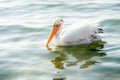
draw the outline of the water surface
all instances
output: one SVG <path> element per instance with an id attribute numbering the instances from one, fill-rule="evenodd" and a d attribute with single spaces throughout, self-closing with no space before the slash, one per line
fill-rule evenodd
<path id="1" fill-rule="evenodd" d="M 120 78 L 120 34 L 120 1 L 118 0 L 100 0 L 102 1 L 95 0 L 91 1 L 89 0 L 75 0 L 73 1 L 65 0 L 13 0 L 0 0 L 0 56 L 0 80 L 119 80 Z M 105 30 L 103 41 L 106 41 L 107 43 L 101 43 L 97 44 L 95 43 L 90 47 L 94 48 L 96 47 L 100 49 L 101 50 L 88 49 L 87 50 L 86 45 L 67 47 L 58 47 L 53 51 L 48 51 L 45 46 L 46 40 L 49 34 L 51 29 L 52 21 L 56 16 L 61 16 L 64 20 L 64 25 L 67 26 L 79 20 L 80 21 L 89 20 L 93 22 L 95 22 Z M 52 44 L 51 45 L 53 48 Z"/>

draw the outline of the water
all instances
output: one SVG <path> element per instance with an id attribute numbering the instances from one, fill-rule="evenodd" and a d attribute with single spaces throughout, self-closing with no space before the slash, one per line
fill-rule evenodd
<path id="1" fill-rule="evenodd" d="M 120 1 L 118 0 L 92 0 L 94 1 L 88 0 L 76 0 L 72 1 L 68 0 L 16 0 L 0 0 L 0 56 L 0 80 L 119 80 L 120 78 L 120 38 L 120 28 Z M 103 40 L 107 42 L 106 44 L 102 45 L 98 45 L 96 46 L 100 46 L 101 50 L 97 50 L 87 49 L 83 44 L 82 48 L 81 46 L 75 47 L 77 46 L 69 47 L 57 47 L 55 51 L 48 51 L 45 46 L 46 41 L 48 36 L 51 29 L 52 20 L 57 16 L 61 16 L 64 19 L 65 23 L 64 25 L 69 25 L 74 22 L 79 20 L 81 21 L 85 20 L 89 20 L 98 23 L 104 30 L 105 31 Z M 93 46 L 94 48 L 94 43 Z"/>

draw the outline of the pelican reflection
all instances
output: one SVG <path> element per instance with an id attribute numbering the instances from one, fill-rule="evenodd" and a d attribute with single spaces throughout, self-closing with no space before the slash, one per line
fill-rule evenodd
<path id="1" fill-rule="evenodd" d="M 96 65 L 94 64 L 101 63 L 99 62 L 95 59 L 93 58 L 96 57 L 102 57 L 106 55 L 101 49 L 105 48 L 104 47 L 105 42 L 103 41 L 98 41 L 100 42 L 95 42 L 90 45 L 88 49 L 88 45 L 73 46 L 63 47 L 56 47 L 54 51 L 53 52 L 54 54 L 58 54 L 57 55 L 53 60 L 50 61 L 54 64 L 55 68 L 62 69 L 64 69 L 71 66 L 78 66 L 80 69 L 87 68 L 92 65 Z"/>

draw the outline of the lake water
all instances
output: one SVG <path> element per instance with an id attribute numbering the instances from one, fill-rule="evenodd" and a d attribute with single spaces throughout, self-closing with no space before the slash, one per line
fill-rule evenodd
<path id="1" fill-rule="evenodd" d="M 120 0 L 64 0 L 0 0 L 0 56 L 0 80 L 120 80 Z M 82 21 L 86 20 L 90 20 L 91 22 L 95 22 L 101 26 L 104 30 L 104 36 L 103 41 L 106 41 L 106 43 L 101 43 L 97 46 L 101 49 L 99 50 L 87 49 L 85 45 L 78 46 L 64 47 L 58 47 L 53 51 L 48 51 L 45 46 L 45 44 L 50 32 L 52 23 L 52 21 L 55 17 L 59 16 L 63 18 L 65 23 L 63 24 L 66 26 L 71 24 L 79 20 Z M 91 47 L 96 47 L 96 43 Z M 54 47 L 52 42 L 50 46 Z"/>

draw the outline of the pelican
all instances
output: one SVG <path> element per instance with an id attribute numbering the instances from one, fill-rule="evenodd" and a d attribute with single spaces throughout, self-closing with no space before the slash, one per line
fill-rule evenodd
<path id="1" fill-rule="evenodd" d="M 95 41 L 100 40 L 102 39 L 102 35 L 101 37 L 100 33 L 103 33 L 103 29 L 97 26 L 98 25 L 90 24 L 82 24 L 81 22 L 75 23 L 67 27 L 63 27 L 63 22 L 64 22 L 62 18 L 58 17 L 53 21 L 52 28 L 52 30 L 50 35 L 46 44 L 47 47 L 53 38 L 55 39 L 55 45 L 62 46 L 69 46 L 76 45 L 85 44 L 89 44 Z"/>

